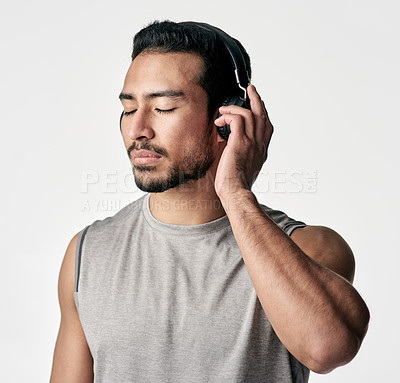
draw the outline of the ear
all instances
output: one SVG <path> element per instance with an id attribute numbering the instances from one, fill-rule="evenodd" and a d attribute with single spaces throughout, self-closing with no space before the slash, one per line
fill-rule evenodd
<path id="1" fill-rule="evenodd" d="M 227 143 L 227 141 L 223 138 L 221 136 L 218 131 L 218 127 L 214 124 L 214 127 L 216 131 L 217 137 L 217 142 L 220 143 Z"/>

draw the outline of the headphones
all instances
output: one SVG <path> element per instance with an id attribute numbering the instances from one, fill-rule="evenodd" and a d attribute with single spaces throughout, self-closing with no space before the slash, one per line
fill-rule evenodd
<path id="1" fill-rule="evenodd" d="M 223 102 L 221 106 L 235 105 L 249 109 L 251 109 L 247 95 L 247 88 L 250 84 L 250 78 L 245 59 L 236 41 L 226 33 L 217 27 L 204 23 L 188 21 L 179 23 L 179 24 L 189 26 L 197 26 L 208 31 L 216 33 L 216 34 L 227 50 L 232 62 L 238 88 L 236 93 L 227 97 Z M 218 132 L 223 139 L 227 140 L 231 131 L 229 125 L 224 125 L 222 126 L 217 126 Z M 123 111 L 120 117 L 120 130 L 121 128 L 121 124 L 124 113 Z M 220 117 L 221 113 L 218 113 L 218 117 Z"/>
<path id="2" fill-rule="evenodd" d="M 229 53 L 234 70 L 238 89 L 236 93 L 227 97 L 223 102 L 221 106 L 235 105 L 249 109 L 251 109 L 247 95 L 247 88 L 250 84 L 250 78 L 245 59 L 238 45 L 235 40 L 222 30 L 214 26 L 205 23 L 193 22 L 189 21 L 178 23 L 182 25 L 196 26 L 209 31 L 217 33 L 216 34 L 224 45 Z M 229 125 L 224 125 L 220 127 L 217 125 L 217 129 L 221 137 L 227 140 L 231 131 Z M 220 117 L 221 113 L 218 113 L 218 117 Z"/>

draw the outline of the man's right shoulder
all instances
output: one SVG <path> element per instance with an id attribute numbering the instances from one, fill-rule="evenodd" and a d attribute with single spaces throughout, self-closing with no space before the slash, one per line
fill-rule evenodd
<path id="1" fill-rule="evenodd" d="M 70 309 L 73 299 L 71 293 L 76 292 L 79 281 L 81 255 L 84 245 L 89 240 L 90 243 L 98 243 L 102 242 L 104 246 L 108 245 L 113 246 L 108 243 L 104 243 L 104 239 L 111 238 L 116 239 L 119 232 L 121 234 L 127 231 L 122 229 L 135 225 L 138 220 L 142 216 L 144 195 L 138 199 L 131 202 L 125 206 L 112 216 L 96 220 L 82 229 L 73 236 L 68 245 L 64 256 L 60 271 L 59 280 L 59 293 L 62 303 L 66 302 Z"/>
<path id="2" fill-rule="evenodd" d="M 69 243 L 64 256 L 61 266 L 59 275 L 58 286 L 58 292 L 59 300 L 61 311 L 61 316 L 70 315 L 74 310 L 74 305 L 73 294 L 75 282 L 75 257 L 78 239 L 81 232 L 79 232 L 73 236 Z"/>
<path id="3" fill-rule="evenodd" d="M 122 208 L 115 214 L 111 216 L 101 219 L 95 221 L 87 227 L 85 229 L 89 228 L 92 235 L 95 232 L 101 232 L 104 230 L 113 230 L 126 225 L 128 221 L 134 221 L 140 218 L 143 210 L 143 202 L 147 195 L 145 195 L 131 202 Z"/>
<path id="4" fill-rule="evenodd" d="M 87 259 L 93 253 L 98 260 L 100 254 L 105 254 L 116 249 L 114 248 L 127 237 L 143 226 L 145 219 L 143 212 L 143 204 L 147 195 L 145 195 L 125 206 L 114 215 L 96 221 L 85 227 L 73 237 L 69 246 L 74 246 L 71 250 L 70 257 L 74 259 L 75 263 L 74 273 L 76 277 L 75 280 L 75 290 L 76 292 L 79 282 L 80 268 L 82 255 L 84 252 Z"/>
<path id="5" fill-rule="evenodd" d="M 62 382 L 66 381 L 81 382 L 93 382 L 93 361 L 79 318 L 76 306 L 74 301 L 75 265 L 75 252 L 79 235 L 81 233 L 76 233 L 69 243 L 60 269 L 58 285 L 58 292 L 61 315 L 61 321 L 54 352 L 53 363 L 50 382 Z"/>

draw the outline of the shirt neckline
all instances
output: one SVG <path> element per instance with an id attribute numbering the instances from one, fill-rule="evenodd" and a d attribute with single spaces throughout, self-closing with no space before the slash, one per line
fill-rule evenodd
<path id="1" fill-rule="evenodd" d="M 230 225 L 227 215 L 216 219 L 212 221 L 201 224 L 193 225 L 182 225 L 170 224 L 162 222 L 158 220 L 152 215 L 149 207 L 149 203 L 150 193 L 147 193 L 143 199 L 142 211 L 146 220 L 150 226 L 157 230 L 171 234 L 176 234 L 180 235 L 185 234 L 191 234 L 198 235 L 211 233 L 222 229 Z"/>

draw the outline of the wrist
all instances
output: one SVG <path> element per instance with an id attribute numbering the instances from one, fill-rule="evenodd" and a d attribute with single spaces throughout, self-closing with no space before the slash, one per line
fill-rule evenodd
<path id="1" fill-rule="evenodd" d="M 254 205 L 258 204 L 256 197 L 251 190 L 243 188 L 233 191 L 226 192 L 220 195 L 219 196 L 221 202 L 226 213 L 229 214 L 229 211 L 232 210 L 238 211 L 244 205 L 248 203 L 254 204 Z"/>

